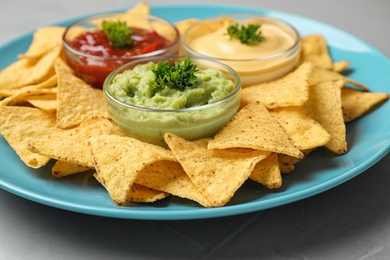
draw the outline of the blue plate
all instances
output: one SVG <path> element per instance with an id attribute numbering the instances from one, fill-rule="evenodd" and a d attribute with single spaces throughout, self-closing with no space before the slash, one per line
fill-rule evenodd
<path id="1" fill-rule="evenodd" d="M 390 148 L 390 121 L 387 114 L 390 110 L 390 102 L 386 102 L 378 108 L 358 120 L 347 125 L 347 135 L 350 152 L 341 156 L 335 156 L 323 149 L 319 149 L 299 163 L 292 174 L 284 176 L 282 189 L 271 191 L 256 183 L 249 181 L 243 185 L 227 206 L 219 208 L 204 208 L 190 201 L 174 197 L 169 198 L 150 205 L 132 203 L 131 207 L 118 207 L 112 202 L 107 193 L 92 177 L 84 174 L 59 180 L 50 176 L 51 165 L 36 170 L 26 167 L 0 134 L 0 187 L 19 196 L 47 205 L 67 210 L 95 215 L 129 219 L 168 220 L 210 218 L 240 214 L 267 209 L 289 203 L 309 197 L 330 189 L 347 181 L 368 169 L 388 153 Z M 349 60 L 351 64 L 349 77 L 370 87 L 373 92 L 389 92 L 389 80 L 390 62 L 385 56 L 369 44 L 346 32 L 316 21 L 286 13 L 235 6 L 201 5 L 166 5 L 151 7 L 152 14 L 166 18 L 174 22 L 193 17 L 204 18 L 231 13 L 255 13 L 268 15 L 283 19 L 295 26 L 303 36 L 308 34 L 321 33 L 327 38 L 333 60 Z M 25 51 L 32 40 L 32 32 L 18 38 L 0 47 L 0 70 L 15 61 L 16 55 Z M 57 24 L 63 26 L 68 25 L 81 17 Z"/>

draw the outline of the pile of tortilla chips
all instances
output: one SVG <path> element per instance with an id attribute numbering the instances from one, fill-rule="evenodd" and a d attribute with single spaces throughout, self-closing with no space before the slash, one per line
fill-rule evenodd
<path id="1" fill-rule="evenodd" d="M 294 71 L 277 80 L 247 87 L 242 90 L 242 105 L 240 111 L 212 138 L 190 141 L 170 133 L 164 136 L 169 149 L 146 143 L 123 135 L 117 126 L 108 116 L 102 91 L 92 87 L 74 75 L 72 70 L 61 58 L 61 38 L 64 27 L 47 27 L 36 30 L 32 43 L 27 52 L 18 56 L 18 60 L 0 72 L 0 133 L 28 167 L 37 168 L 43 167 L 51 160 L 55 160 L 51 175 L 58 178 L 89 171 L 105 189 L 116 205 L 123 205 L 127 202 L 153 202 L 171 195 L 192 200 L 205 207 L 218 207 L 226 205 L 242 185 L 250 179 L 269 189 L 276 189 L 282 186 L 282 175 L 293 172 L 294 165 L 318 147 L 323 147 L 336 154 L 345 154 L 348 150 L 346 139 L 346 123 L 363 115 L 388 98 L 388 93 L 371 93 L 367 87 L 341 74 L 350 64 L 346 61 L 332 62 L 325 39 L 320 35 L 310 35 L 302 38 L 301 61 Z M 150 13 L 149 6 L 143 2 L 128 11 Z M 181 33 L 197 19 L 190 19 L 176 23 Z"/>

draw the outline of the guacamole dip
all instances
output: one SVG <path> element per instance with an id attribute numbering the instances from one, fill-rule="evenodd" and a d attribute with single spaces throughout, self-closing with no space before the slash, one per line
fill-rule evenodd
<path id="1" fill-rule="evenodd" d="M 180 63 L 178 68 L 172 68 L 172 64 L 165 64 L 149 62 L 144 64 L 139 64 L 114 75 L 109 76 L 104 85 L 104 90 L 107 94 L 106 98 L 108 111 L 111 117 L 119 126 L 125 135 L 150 143 L 165 146 L 164 134 L 168 132 L 178 135 L 188 140 L 192 140 L 214 136 L 237 112 L 240 105 L 240 90 L 241 86 L 239 76 L 222 64 L 199 58 L 198 63 L 205 69 L 200 69 L 188 59 L 176 61 Z"/>
<path id="2" fill-rule="evenodd" d="M 218 70 L 210 68 L 204 69 L 198 69 L 195 73 L 196 79 L 194 84 L 190 86 L 186 86 L 181 89 L 173 88 L 169 86 L 163 86 L 155 87 L 156 76 L 154 72 L 156 69 L 157 64 L 150 61 L 149 63 L 138 65 L 131 69 L 116 75 L 113 79 L 107 90 L 112 96 L 127 104 L 141 107 L 157 109 L 180 109 L 200 106 L 213 103 L 222 99 L 231 93 L 235 86 L 234 82 L 226 78 L 225 74 Z"/>

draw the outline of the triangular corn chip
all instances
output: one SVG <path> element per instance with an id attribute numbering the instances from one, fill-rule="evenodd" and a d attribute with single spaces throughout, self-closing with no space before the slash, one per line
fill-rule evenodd
<path id="1" fill-rule="evenodd" d="M 85 120 L 97 116 L 107 117 L 108 115 L 106 108 L 103 91 L 100 89 L 94 88 L 72 74 L 71 70 L 63 60 L 58 59 L 55 64 L 55 68 L 58 78 L 58 91 L 57 95 L 58 99 L 57 117 L 57 125 L 62 128 L 66 128 L 76 126 Z"/>
<path id="2" fill-rule="evenodd" d="M 330 134 L 317 122 L 312 119 L 307 111 L 302 107 L 282 107 L 270 110 L 271 114 L 285 130 L 295 147 L 296 147 L 300 150 L 304 150 L 322 146 L 329 142 L 331 138 Z"/>
<path id="3" fill-rule="evenodd" d="M 145 167 L 159 161 L 166 160 L 177 161 L 170 151 L 162 147 L 142 142 L 136 139 L 128 137 L 116 135 L 104 135 L 95 135 L 89 138 L 89 142 L 93 156 L 95 168 L 97 172 L 98 178 L 101 183 L 105 187 L 113 201 L 118 205 L 123 205 L 127 200 L 128 194 L 138 175 Z"/>
<path id="4" fill-rule="evenodd" d="M 244 88 L 242 89 L 241 96 L 242 107 L 254 101 L 260 101 L 268 108 L 291 106 L 299 106 L 304 104 L 308 98 L 308 85 L 309 77 L 313 67 L 311 63 L 304 63 L 298 67 L 295 71 L 291 72 L 280 79 L 274 81 L 262 83 Z"/>
<path id="5" fill-rule="evenodd" d="M 52 168 L 52 175 L 57 178 L 60 178 L 74 174 L 88 171 L 94 169 L 92 168 L 72 163 L 60 161 L 56 161 L 56 162 Z"/>
<path id="6" fill-rule="evenodd" d="M 209 149 L 243 148 L 247 148 L 285 154 L 300 158 L 303 156 L 299 149 L 294 146 L 281 125 L 273 118 L 268 110 L 259 102 L 252 102 L 238 112 L 214 137 L 208 144 Z"/>
<path id="7" fill-rule="evenodd" d="M 23 59 L 16 61 L 9 66 L 4 69 L 0 72 L 0 89 L 14 89 L 24 87 L 29 85 L 38 84 L 50 78 L 55 74 L 54 67 L 55 60 L 59 57 L 62 49 L 62 45 L 58 43 L 55 47 L 48 51 L 45 55 L 38 59 Z"/>
<path id="8" fill-rule="evenodd" d="M 163 191 L 176 196 L 189 199 L 197 202 L 201 205 L 205 207 L 211 207 L 211 203 L 199 192 L 185 172 L 182 167 L 178 162 L 170 161 L 159 161 L 145 167 L 140 173 L 137 178 L 135 182 L 144 186 L 157 190 Z"/>
<path id="9" fill-rule="evenodd" d="M 231 149 L 218 151 L 214 151 L 207 148 L 208 139 L 202 139 L 192 142 L 170 133 L 166 133 L 164 137 L 167 144 L 191 180 L 198 189 L 214 207 L 222 206 L 229 202 L 235 193 L 248 178 L 255 165 L 260 161 L 266 158 L 271 153 L 259 151 L 255 151 L 248 149 Z"/>
<path id="10" fill-rule="evenodd" d="M 88 142 L 88 138 L 94 135 L 110 134 L 118 131 L 117 129 L 117 125 L 112 123 L 109 119 L 101 117 L 97 117 L 86 120 L 76 128 L 61 129 L 63 128 L 57 128 L 51 133 L 44 135 L 39 139 L 33 140 L 29 143 L 31 151 L 44 155 L 54 159 L 87 167 L 94 168 L 94 163 Z"/>
<path id="11" fill-rule="evenodd" d="M 309 62 L 313 63 L 317 67 L 329 70 L 333 70 L 333 62 L 329 52 L 326 40 L 323 35 L 312 34 L 314 35 L 308 35 L 301 38 L 301 53 L 300 62 Z"/>
<path id="12" fill-rule="evenodd" d="M 309 79 L 309 85 L 316 85 L 323 82 L 332 81 L 338 81 L 343 80 L 363 90 L 367 91 L 370 89 L 364 85 L 345 76 L 335 71 L 331 71 L 316 67 L 313 69 Z M 342 88 L 345 85 L 341 85 Z"/>
<path id="13" fill-rule="evenodd" d="M 341 90 L 342 104 L 342 109 L 343 113 L 344 121 L 347 122 L 351 121 L 361 116 L 369 111 L 370 109 L 389 98 L 389 94 L 385 93 L 371 92 L 365 92 L 350 88 L 345 87 Z"/>
<path id="14" fill-rule="evenodd" d="M 33 40 L 27 51 L 23 54 L 19 54 L 18 57 L 20 59 L 35 59 L 40 58 L 45 55 L 53 48 L 57 46 L 62 44 L 62 37 L 66 29 L 65 27 L 55 26 L 46 26 L 48 27 L 43 27 L 36 30 L 33 35 Z"/>
<path id="15" fill-rule="evenodd" d="M 265 159 L 256 164 L 251 174 L 250 175 L 250 179 L 251 179 L 265 186 L 270 189 L 275 189 L 281 187 L 282 183 L 282 178 L 279 166 L 278 159 L 278 154 L 274 153 L 272 153 Z"/>
<path id="16" fill-rule="evenodd" d="M 43 136 L 50 133 L 56 129 L 55 118 L 55 113 L 48 113 L 36 108 L 11 106 L 0 106 L 0 132 L 26 165 L 33 168 L 38 168 L 46 165 L 50 158 L 50 157 L 41 155 L 30 151 L 28 144 L 34 140 L 39 140 Z"/>
<path id="17" fill-rule="evenodd" d="M 345 154 L 348 150 L 346 139 L 346 128 L 343 117 L 341 101 L 341 91 L 340 82 L 336 81 L 328 81 L 316 85 L 310 86 L 310 97 L 308 101 L 304 106 L 312 118 L 316 121 L 331 135 L 331 140 L 324 146 L 336 154 Z"/>

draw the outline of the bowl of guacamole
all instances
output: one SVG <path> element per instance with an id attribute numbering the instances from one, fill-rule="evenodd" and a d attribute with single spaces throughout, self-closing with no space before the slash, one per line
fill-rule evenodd
<path id="1" fill-rule="evenodd" d="M 163 135 L 168 132 L 176 134 L 188 140 L 194 140 L 215 135 L 237 112 L 240 106 L 240 99 L 241 81 L 239 75 L 230 67 L 218 61 L 212 59 L 174 55 L 145 58 L 133 61 L 126 64 L 113 71 L 106 79 L 103 85 L 109 115 L 120 127 L 124 134 L 149 143 L 166 146 Z"/>

